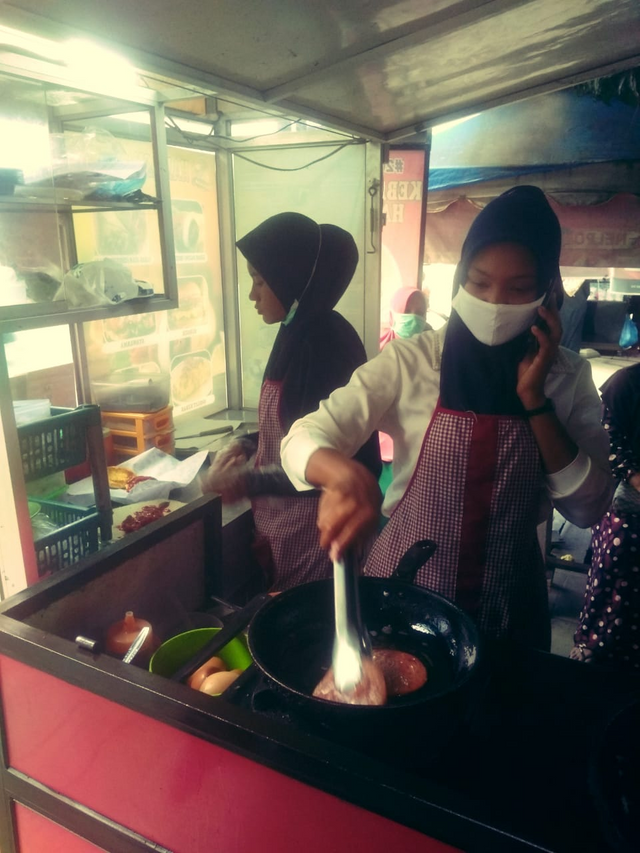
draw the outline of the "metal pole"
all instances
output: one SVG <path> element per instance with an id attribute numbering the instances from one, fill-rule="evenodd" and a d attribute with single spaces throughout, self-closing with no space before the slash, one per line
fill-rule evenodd
<path id="1" fill-rule="evenodd" d="M 232 409 L 240 409 L 243 405 L 242 368 L 238 289 L 237 284 L 238 279 L 235 244 L 236 234 L 234 207 L 233 166 L 232 155 L 224 150 L 216 153 L 216 172 L 222 284 L 225 337 L 225 345 L 228 407 Z"/>

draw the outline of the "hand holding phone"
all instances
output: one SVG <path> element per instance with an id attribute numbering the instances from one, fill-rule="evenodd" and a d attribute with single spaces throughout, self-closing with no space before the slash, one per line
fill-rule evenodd
<path id="1" fill-rule="evenodd" d="M 518 366 L 518 376 L 517 393 L 527 410 L 538 408 L 539 400 L 544 399 L 544 385 L 548 374 L 556 358 L 562 332 L 560 320 L 558 313 L 556 295 L 553 290 L 546 294 L 539 308 L 546 308 L 547 320 L 538 314 L 532 325 L 532 330 L 529 334 L 530 345 L 527 352 Z"/>
<path id="2" fill-rule="evenodd" d="M 542 302 L 540 307 L 547 308 L 552 308 L 556 303 L 555 293 L 552 287 L 546 292 L 543 302 Z M 538 312 L 533 324 L 540 329 L 546 334 L 549 334 L 551 330 L 548 324 Z M 538 346 L 538 342 L 532 332 L 530 336 L 532 347 L 537 350 Z"/>

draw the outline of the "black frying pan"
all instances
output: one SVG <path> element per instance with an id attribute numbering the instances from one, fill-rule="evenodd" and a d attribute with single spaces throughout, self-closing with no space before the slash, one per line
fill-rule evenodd
<path id="1" fill-rule="evenodd" d="M 257 666 L 277 690 L 302 711 L 324 724 L 353 725 L 355 731 L 370 723 L 376 726 L 417 716 L 422 722 L 445 724 L 452 714 L 477 667 L 478 655 L 478 632 L 470 617 L 447 599 L 411 582 L 418 570 L 435 551 L 435 543 L 425 540 L 411 547 L 389 579 L 362 577 L 359 582 L 361 616 L 374 646 L 391 647 L 414 654 L 422 660 L 428 671 L 428 682 L 415 693 L 390 699 L 384 706 L 354 706 L 314 698 L 311 693 L 331 662 L 334 628 L 332 580 L 315 581 L 282 592 L 262 606 L 253 618 L 248 631 L 249 648 Z"/>

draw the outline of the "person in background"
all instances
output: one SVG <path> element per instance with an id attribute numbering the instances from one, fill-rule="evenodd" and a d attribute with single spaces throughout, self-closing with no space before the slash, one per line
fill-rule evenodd
<path id="1" fill-rule="evenodd" d="M 560 318 L 562 326 L 562 332 L 561 345 L 575 352 L 579 352 L 582 344 L 583 330 L 587 307 L 587 302 L 590 292 L 589 279 L 565 279 L 563 283 L 564 297 L 560 312 Z"/>
<path id="2" fill-rule="evenodd" d="M 399 338 L 409 338 L 424 331 L 431 331 L 431 326 L 425 321 L 428 308 L 428 294 L 417 288 L 404 287 L 398 290 L 391 299 L 388 323 L 380 338 L 380 348 Z M 382 464 L 382 472 L 379 483 L 383 496 L 392 479 L 393 440 L 387 433 L 379 432 L 380 448 Z M 387 520 L 383 517 L 383 524 Z"/>
<path id="3" fill-rule="evenodd" d="M 417 288 L 404 287 L 400 289 L 393 295 L 390 305 L 389 319 L 380 337 L 380 345 L 381 349 L 389 342 L 399 337 L 407 338 L 423 331 L 428 331 L 432 327 L 425 321 L 428 308 L 428 295 L 423 291 Z"/>
<path id="4" fill-rule="evenodd" d="M 617 371 L 602 385 L 603 422 L 610 439 L 610 464 L 618 485 L 611 506 L 592 530 L 592 556 L 583 605 L 570 657 L 575 660 L 615 666 L 640 671 L 640 363 Z"/>
<path id="5" fill-rule="evenodd" d="M 319 224 L 302 214 L 290 212 L 273 215 L 238 241 L 236 245 L 248 263 L 252 286 L 249 296 L 266 324 L 281 324 L 265 370 L 259 403 L 257 438 L 237 441 L 218 456 L 205 479 L 204 490 L 219 492 L 224 502 L 234 502 L 246 496 L 251 497 L 256 533 L 256 553 L 272 589 L 281 590 L 308 581 L 330 576 L 333 568 L 325 550 L 319 546 L 316 525 L 319 496 L 301 496 L 290 483 L 280 466 L 280 441 L 295 420 L 313 410 L 337 388 L 347 383 L 354 369 L 366 361 L 366 351 L 354 328 L 334 308 L 348 287 L 358 263 L 358 251 L 352 235 L 335 225 Z M 353 451 L 356 459 L 376 478 L 381 469 L 377 435 L 372 435 Z M 247 464 L 255 452 L 254 464 Z"/>
<path id="6" fill-rule="evenodd" d="M 434 557 L 417 573 L 416 582 L 455 601 L 474 617 L 483 634 L 548 649 L 550 632 L 545 569 L 536 534 L 537 524 L 548 515 L 550 501 L 574 524 L 586 528 L 599 518 L 612 497 L 612 478 L 607 464 L 608 442 L 600 421 L 600 404 L 587 360 L 558 346 L 561 334 L 556 295 L 561 296 L 559 264 L 561 233 L 557 218 L 540 188 L 519 186 L 496 198 L 479 213 L 467 234 L 455 276 L 451 319 L 442 329 L 395 342 L 355 372 L 348 386 L 337 390 L 312 414 L 294 423 L 282 446 L 283 466 L 298 489 L 323 488 L 318 517 L 321 545 L 338 554 L 367 534 L 378 522 L 379 492 L 376 480 L 350 455 L 378 427 L 392 436 L 394 443 L 393 479 L 382 509 L 390 518 L 369 552 L 364 574 L 388 577 L 407 548 L 426 537 L 439 545 Z"/>

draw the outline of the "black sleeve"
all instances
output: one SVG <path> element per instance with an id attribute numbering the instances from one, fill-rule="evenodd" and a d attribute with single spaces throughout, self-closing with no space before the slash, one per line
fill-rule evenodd
<path id="1" fill-rule="evenodd" d="M 248 459 L 257 452 L 259 432 L 254 432 L 252 433 L 248 433 L 239 437 L 236 441 L 242 448 Z"/>
<path id="2" fill-rule="evenodd" d="M 317 495 L 319 491 L 312 489 L 299 492 L 291 482 L 282 468 L 277 465 L 271 465 L 249 471 L 246 475 L 247 497 L 256 497 L 262 495 L 293 496 L 300 496 Z"/>

